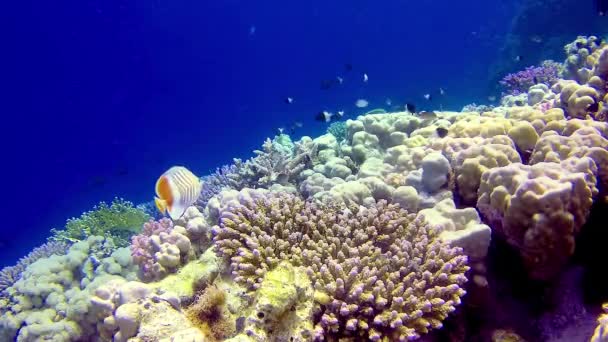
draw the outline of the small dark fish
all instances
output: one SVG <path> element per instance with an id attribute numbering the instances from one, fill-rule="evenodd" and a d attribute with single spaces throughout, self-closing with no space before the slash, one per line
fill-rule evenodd
<path id="1" fill-rule="evenodd" d="M 448 133 L 448 129 L 444 127 L 437 127 L 436 130 L 437 136 L 441 138 L 444 138 Z"/>
<path id="2" fill-rule="evenodd" d="M 352 71 L 353 69 L 353 68 L 352 64 L 348 63 L 346 63 L 345 66 L 345 70 L 348 71 Z"/>
<path id="3" fill-rule="evenodd" d="M 119 177 L 120 176 L 124 176 L 129 174 L 127 173 L 129 173 L 127 168 L 123 168 L 119 169 L 117 173 Z"/>
<path id="4" fill-rule="evenodd" d="M 521 55 L 517 55 L 514 59 L 517 63 L 518 62 L 522 61 L 523 57 Z"/>
<path id="5" fill-rule="evenodd" d="M 587 107 L 587 109 L 589 112 L 596 113 L 599 109 L 599 102 L 596 102 Z"/>
<path id="6" fill-rule="evenodd" d="M 537 77 L 535 75 L 533 78 L 533 82 L 534 84 L 538 84 L 539 82 Z"/>
<path id="7" fill-rule="evenodd" d="M 333 80 L 322 80 L 320 84 L 320 88 L 323 90 L 327 90 L 331 88 L 334 84 L 335 81 Z"/>
<path id="8" fill-rule="evenodd" d="M 416 113 L 416 108 L 414 104 L 410 103 L 406 103 L 405 107 L 408 112 L 412 113 Z"/>
<path id="9" fill-rule="evenodd" d="M 576 44 L 575 44 L 578 49 L 580 49 L 584 47 L 584 44 L 582 42 L 578 41 L 577 40 Z"/>
<path id="10" fill-rule="evenodd" d="M 315 119 L 316 121 L 325 122 L 325 123 L 330 122 L 332 118 L 332 114 L 326 111 L 322 111 L 318 113 L 317 113 L 315 117 Z"/>
<path id="11" fill-rule="evenodd" d="M 293 99 L 292 97 L 288 97 L 284 99 L 284 102 L 287 104 L 291 104 L 293 103 Z"/>

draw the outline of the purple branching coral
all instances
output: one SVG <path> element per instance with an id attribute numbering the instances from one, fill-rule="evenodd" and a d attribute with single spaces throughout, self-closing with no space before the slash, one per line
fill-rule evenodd
<path id="1" fill-rule="evenodd" d="M 245 181 L 239 174 L 240 164 L 233 164 L 231 165 L 225 165 L 218 169 L 213 173 L 207 176 L 201 177 L 202 185 L 200 195 L 194 204 L 199 210 L 203 211 L 210 199 L 225 189 L 230 189 L 241 190 L 245 185 Z"/>
<path id="2" fill-rule="evenodd" d="M 357 339 L 404 341 L 416 339 L 430 330 L 442 328 L 442 321 L 457 307 L 466 291 L 461 287 L 466 282 L 467 258 L 460 248 L 449 246 L 438 239 L 438 232 L 396 205 L 381 201 L 371 208 L 347 207 L 338 204 L 320 205 L 286 193 L 269 193 L 232 203 L 221 215 L 219 226 L 214 227 L 214 241 L 220 254 L 229 259 L 235 280 L 251 290 L 258 288 L 265 274 L 286 259 L 294 265 L 305 267 L 315 289 L 314 334 L 316 340 L 330 340 L 341 337 L 353 337 Z"/>
<path id="3" fill-rule="evenodd" d="M 23 272 L 29 265 L 40 259 L 49 257 L 53 255 L 62 255 L 66 254 L 70 246 L 70 243 L 55 241 L 49 241 L 34 249 L 26 256 L 19 260 L 16 265 L 4 267 L 0 272 L 0 298 L 5 297 L 6 295 L 5 290 L 9 287 L 13 285 L 16 281 L 20 279 Z"/>
<path id="4" fill-rule="evenodd" d="M 507 75 L 499 82 L 505 90 L 505 95 L 518 95 L 524 93 L 526 93 L 531 86 L 538 83 L 543 83 L 550 87 L 557 81 L 561 68 L 561 64 L 550 60 L 542 62 L 540 66 L 530 66 L 523 70 L 513 73 Z"/>

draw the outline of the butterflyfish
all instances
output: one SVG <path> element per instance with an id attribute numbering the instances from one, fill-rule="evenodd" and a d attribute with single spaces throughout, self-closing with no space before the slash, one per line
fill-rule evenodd
<path id="1" fill-rule="evenodd" d="M 156 192 L 155 203 L 159 211 L 164 214 L 167 213 L 172 220 L 177 220 L 183 215 L 187 208 L 194 204 L 200 193 L 202 184 L 199 178 L 186 168 L 181 166 L 174 166 L 161 175 L 157 181 L 155 188 Z"/>

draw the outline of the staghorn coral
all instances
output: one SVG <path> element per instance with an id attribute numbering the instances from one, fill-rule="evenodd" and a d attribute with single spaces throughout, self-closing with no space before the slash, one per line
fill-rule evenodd
<path id="1" fill-rule="evenodd" d="M 214 227 L 214 241 L 219 252 L 230 261 L 235 281 L 245 285 L 252 290 L 259 288 L 265 274 L 286 259 L 294 265 L 305 267 L 316 291 L 315 322 L 315 339 L 352 336 L 369 339 L 411 340 L 442 326 L 442 322 L 457 306 L 465 292 L 462 286 L 466 281 L 467 259 L 460 248 L 452 248 L 438 239 L 438 232 L 397 206 L 381 201 L 369 208 L 339 205 L 318 205 L 287 194 L 269 193 L 244 197 L 237 202 L 233 202 L 222 212 L 219 226 Z"/>
<path id="2" fill-rule="evenodd" d="M 113 239 L 115 244 L 120 247 L 125 247 L 129 245 L 130 237 L 135 234 L 140 230 L 143 223 L 147 221 L 151 217 L 144 211 L 136 207 L 130 202 L 116 197 L 109 206 L 106 202 L 101 202 L 92 209 L 94 210 L 83 213 L 79 218 L 72 218 L 68 220 L 64 229 L 60 230 L 56 229 L 52 229 L 53 236 L 49 238 L 52 241 L 61 241 L 74 242 L 81 241 L 92 235 L 109 237 Z"/>
<path id="3" fill-rule="evenodd" d="M 281 134 L 273 140 L 267 139 L 262 146 L 262 150 L 254 150 L 256 156 L 244 162 L 235 158 L 235 165 L 237 166 L 240 178 L 246 180 L 243 184 L 251 188 L 262 187 L 268 187 L 276 183 L 284 185 L 293 182 L 300 172 L 312 166 L 313 160 L 316 156 L 316 145 L 309 139 L 303 139 L 296 144 L 292 143 L 288 135 Z"/>
<path id="4" fill-rule="evenodd" d="M 38 260 L 49 257 L 53 255 L 65 255 L 68 251 L 70 244 L 59 241 L 49 241 L 40 246 L 35 248 L 26 256 L 21 258 L 16 265 L 4 267 L 0 272 L 0 298 L 7 297 L 8 295 L 6 289 L 13 285 L 17 281 L 20 279 L 23 272 L 27 267 Z"/>

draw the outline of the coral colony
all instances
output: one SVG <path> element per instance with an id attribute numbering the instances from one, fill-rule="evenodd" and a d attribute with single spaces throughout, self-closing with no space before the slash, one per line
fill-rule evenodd
<path id="1" fill-rule="evenodd" d="M 469 106 L 463 112 L 438 112 L 424 118 L 408 113 L 371 113 L 331 126 L 327 134 L 293 141 L 284 133 L 265 141 L 253 158 L 225 166 L 200 180 L 184 167 L 170 169 L 158 181 L 156 205 L 170 216 L 155 220 L 141 208 L 123 200 L 100 205 L 55 231 L 49 242 L 0 272 L 0 341 L 409 341 L 428 338 L 448 338 L 452 341 L 550 341 L 557 336 L 566 341 L 608 341 L 608 313 L 602 314 L 602 301 L 608 299 L 606 291 L 594 301 L 583 303 L 583 289 L 574 275 L 592 271 L 598 266 L 577 255 L 594 240 L 596 222 L 604 222 L 608 183 L 608 125 L 606 118 L 608 51 L 595 37 L 580 37 L 566 48 L 566 63 L 547 62 L 504 78 L 506 93 L 499 106 Z M 547 293 L 525 284 L 542 284 Z M 596 293 L 608 284 L 597 282 Z M 529 297 L 539 302 L 532 309 Z"/>

